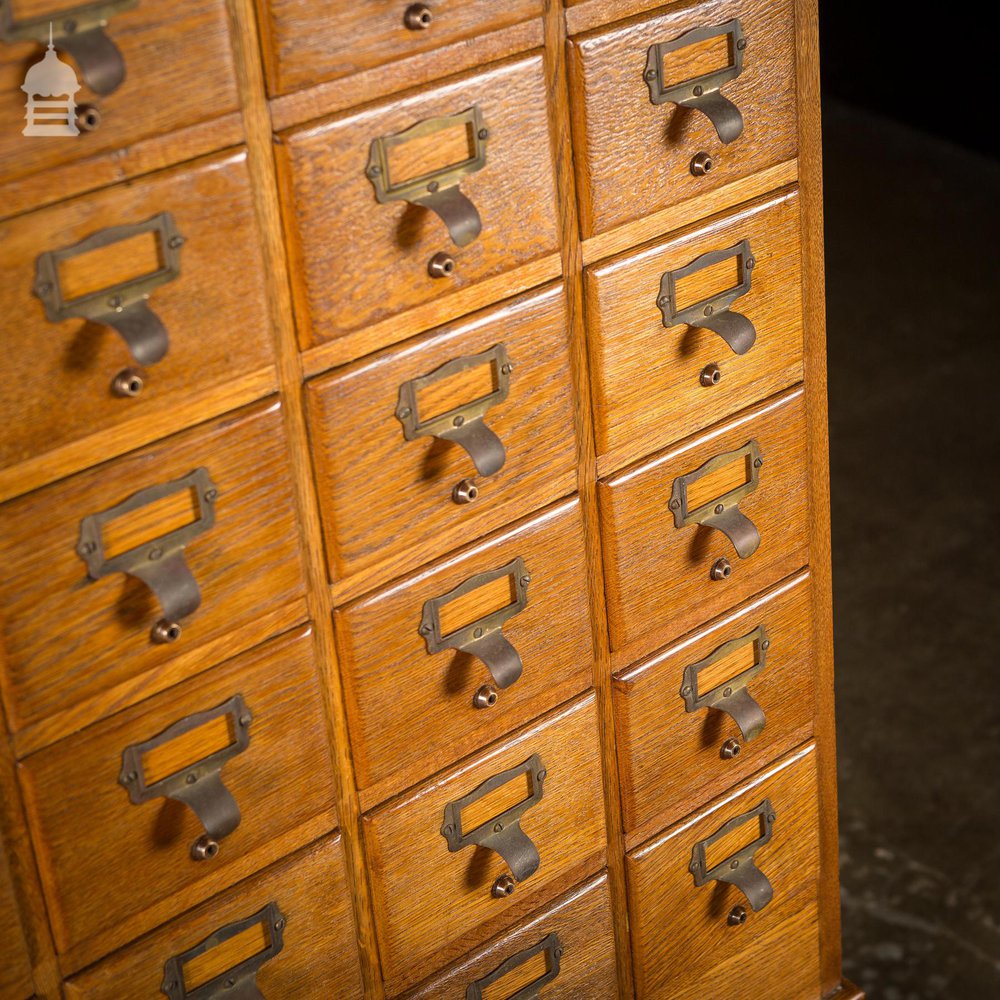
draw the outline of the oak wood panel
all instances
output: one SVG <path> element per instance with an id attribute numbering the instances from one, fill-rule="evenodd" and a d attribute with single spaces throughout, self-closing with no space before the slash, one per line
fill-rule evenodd
<path id="1" fill-rule="evenodd" d="M 716 219 L 684 234 L 632 254 L 623 255 L 586 269 L 585 281 L 595 399 L 595 428 L 600 470 L 603 475 L 802 380 L 803 343 L 798 201 L 794 191 L 771 197 L 743 211 Z M 749 292 L 735 301 L 729 310 L 746 316 L 758 331 L 755 344 L 744 356 L 737 355 L 711 330 L 681 323 L 665 329 L 657 301 L 662 273 L 683 267 L 707 252 L 728 250 L 743 239 L 749 240 L 754 261 Z M 737 276 L 714 277 L 705 271 L 691 276 L 685 283 L 704 276 L 691 303 L 737 286 Z M 699 376 L 708 363 L 718 364 L 723 378 L 717 385 L 702 386 Z"/>
<path id="2" fill-rule="evenodd" d="M 657 830 L 675 822 L 811 736 L 815 709 L 815 692 L 810 579 L 803 573 L 681 642 L 614 676 L 617 746 L 628 847 L 635 846 Z M 746 688 L 765 713 L 765 728 L 757 738 L 747 743 L 731 716 L 713 708 L 687 714 L 681 692 L 685 667 L 708 656 L 726 642 L 747 635 L 763 624 L 769 640 L 764 669 Z M 739 741 L 740 755 L 726 761 L 719 755 L 722 744 L 731 738 Z M 699 679 L 699 693 L 705 693 L 726 678 L 715 681 Z M 749 663 L 731 667 L 728 676 L 746 669 Z"/>
<path id="3" fill-rule="evenodd" d="M 447 299 L 454 292 L 552 254 L 558 249 L 552 159 L 541 56 L 532 55 L 497 64 L 407 96 L 282 133 L 276 155 L 282 186 L 288 247 L 292 268 L 300 344 L 304 348 L 342 336 L 421 304 Z M 398 133 L 427 118 L 454 114 L 478 105 L 489 133 L 485 167 L 461 180 L 461 191 L 475 204 L 483 224 L 482 233 L 465 247 L 454 246 L 441 220 L 429 210 L 398 201 L 379 205 L 366 171 L 370 145 L 378 137 Z M 437 251 L 452 255 L 456 268 L 449 277 L 432 278 L 427 263 Z M 428 170 L 447 165 L 433 162 Z"/>
<path id="4" fill-rule="evenodd" d="M 264 996 L 327 1000 L 332 996 L 352 1000 L 363 995 L 340 835 L 320 841 L 208 901 L 69 980 L 66 985 L 67 1000 L 145 1000 L 159 994 L 166 960 L 190 949 L 226 925 L 252 916 L 269 903 L 276 903 L 285 920 L 282 951 L 261 966 L 255 981 Z"/>
<path id="5" fill-rule="evenodd" d="M 708 0 L 654 16 L 571 38 L 569 47 L 570 93 L 581 225 L 584 238 L 695 196 L 788 159 L 796 155 L 794 40 L 793 1 L 737 0 Z M 723 145 L 707 115 L 672 104 L 652 105 L 643 75 L 647 50 L 651 44 L 669 41 L 695 27 L 716 25 L 739 17 L 747 38 L 743 74 L 723 87 L 723 94 L 739 107 L 744 117 L 744 133 L 729 145 Z M 703 150 L 713 158 L 712 172 L 697 178 L 690 171 L 691 156 Z M 699 72 L 717 68 L 714 62 Z"/>
<path id="6" fill-rule="evenodd" d="M 263 265 L 253 212 L 244 150 L 202 160 L 0 224 L 0 265 L 6 276 L 0 291 L 0 313 L 10 318 L 8 376 L 0 388 L 0 413 L 7 415 L 0 433 L 0 465 L 7 466 L 66 447 L 84 436 L 87 449 L 78 449 L 80 467 L 122 450 L 122 443 L 141 444 L 153 436 L 180 429 L 173 414 L 195 393 L 203 407 L 196 413 L 182 410 L 189 424 L 205 419 L 205 399 L 218 391 L 229 404 L 233 380 L 253 377 L 260 395 L 277 388 L 263 287 Z M 180 252 L 181 275 L 153 290 L 148 304 L 166 327 L 171 345 L 164 359 L 146 368 L 142 394 L 133 398 L 114 397 L 110 387 L 113 377 L 124 368 L 143 368 L 133 360 L 123 339 L 112 328 L 78 318 L 50 324 L 34 291 L 36 260 L 43 252 L 65 248 L 105 228 L 144 221 L 168 210 L 185 240 Z M 125 254 L 134 260 L 157 245 L 151 233 L 141 242 L 135 239 L 112 245 L 104 253 L 118 258 L 102 261 L 98 250 L 66 261 L 76 269 L 77 293 L 62 282 L 67 298 L 109 287 L 131 276 Z M 116 430 L 109 448 L 100 432 Z M 157 270 L 155 258 L 150 267 L 136 268 L 141 274 Z"/>
<path id="7" fill-rule="evenodd" d="M 818 835 L 816 755 L 811 743 L 717 801 L 701 814 L 683 821 L 627 856 L 630 915 L 633 934 L 636 996 L 642 1000 L 664 997 L 692 1000 L 725 995 L 816 998 L 821 994 L 818 978 L 819 945 L 815 912 L 820 861 Z M 770 841 L 757 850 L 753 861 L 773 885 L 774 897 L 761 911 L 753 912 L 737 886 L 713 881 L 698 888 L 688 870 L 694 844 L 714 834 L 724 823 L 758 806 L 766 798 L 772 804 L 775 817 Z M 744 905 L 749 916 L 743 926 L 728 926 L 727 917 L 734 905 Z M 777 947 L 785 960 L 777 964 L 766 954 Z M 759 828 L 751 821 L 746 842 L 759 835 Z M 793 954 L 803 961 L 788 961 Z"/>
<path id="8" fill-rule="evenodd" d="M 532 947 L 551 933 L 556 933 L 563 950 L 558 976 L 543 988 L 544 1000 L 577 1000 L 581 997 L 610 998 L 617 994 L 616 960 L 608 875 L 602 875 L 567 893 L 542 913 L 533 916 L 511 932 L 496 939 L 431 982 L 406 994 L 405 1000 L 465 1000 L 468 985 L 488 975 L 513 956 Z M 484 996 L 488 1000 L 510 997 L 546 971 L 543 958 L 542 964 L 526 962 L 497 981 Z"/>
<path id="9" fill-rule="evenodd" d="M 355 770 L 363 809 L 504 735 L 591 685 L 592 653 L 580 506 L 574 499 L 416 573 L 382 590 L 335 612 L 342 674 L 347 692 Z M 470 654 L 451 649 L 430 655 L 419 631 L 424 601 L 443 595 L 476 574 L 501 568 L 520 556 L 530 577 L 527 606 L 504 623 L 503 634 L 520 654 L 524 670 L 513 686 L 500 691 L 496 705 L 482 710 L 473 706 L 473 696 L 482 685 L 494 683 L 485 664 Z M 473 590 L 468 623 L 511 602 L 509 597 L 501 602 Z"/>
<path id="10" fill-rule="evenodd" d="M 408 796 L 365 815 L 362 822 L 376 877 L 372 885 L 386 993 L 398 993 L 513 923 L 605 864 L 606 842 L 595 700 L 592 694 L 570 704 Z M 538 871 L 504 898 L 491 897 L 493 880 L 509 871 L 499 855 L 473 846 L 451 855 L 441 829 L 446 804 L 474 790 L 489 777 L 523 762 L 537 752 L 547 773 L 543 797 L 523 814 L 519 826 L 536 846 L 542 860 Z"/>
<path id="11" fill-rule="evenodd" d="M 155 672 L 172 658 L 253 623 L 257 616 L 301 599 L 303 586 L 295 505 L 289 482 L 280 403 L 268 400 L 7 503 L 1 513 L 0 552 L 9 571 L 0 587 L 4 669 L 0 675 L 9 723 L 14 731 L 72 703 Z M 76 552 L 81 518 L 107 509 L 139 490 L 182 477 L 200 466 L 206 466 L 218 491 L 215 525 L 186 545 L 185 559 L 202 592 L 202 606 L 183 623 L 183 634 L 175 643 L 153 644 L 148 630 L 160 617 L 160 608 L 151 591 L 137 580 L 117 573 L 89 582 L 84 562 Z M 191 663 L 192 673 L 210 664 Z M 35 530 L 40 521 L 46 525 L 43 534 Z"/>
<path id="12" fill-rule="evenodd" d="M 608 611 L 612 648 L 634 658 L 693 627 L 771 585 L 808 562 L 809 524 L 804 395 L 801 387 L 742 414 L 734 420 L 598 484 L 605 565 L 608 581 Z M 752 439 L 758 442 L 763 460 L 757 489 L 739 502 L 739 510 L 755 524 L 761 536 L 760 548 L 747 559 L 740 559 L 723 533 L 700 524 L 677 529 L 669 505 L 673 480 L 696 470 L 717 455 L 740 448 Z M 711 580 L 710 569 L 719 558 L 729 559 L 733 570 L 728 579 Z"/>
<path id="13" fill-rule="evenodd" d="M 0 964 L 0 997 L 4 1000 L 27 1000 L 34 995 L 32 965 L 19 914 L 19 909 L 6 856 L 5 845 L 0 840 L 0 938 L 3 942 L 3 960 Z"/>
<path id="14" fill-rule="evenodd" d="M 560 285 L 520 298 L 308 383 L 307 402 L 331 579 L 337 580 L 361 573 L 368 588 L 398 573 L 400 557 L 411 563 L 420 563 L 571 492 L 575 485 L 571 386 L 567 356 L 565 299 Z M 397 411 L 401 384 L 433 372 L 448 361 L 484 352 L 503 343 L 511 365 L 508 397 L 488 410 L 483 421 L 499 436 L 507 452 L 503 467 L 491 477 L 479 476 L 468 452 L 456 443 L 426 435 L 407 442 Z M 454 376 L 440 386 L 451 408 L 471 402 L 481 395 Z M 480 495 L 473 503 L 456 504 L 451 497 L 454 486 L 463 479 L 474 479 Z"/>
<path id="15" fill-rule="evenodd" d="M 302 629 L 273 641 L 29 757 L 21 763 L 20 770 L 54 930 L 65 968 L 78 968 L 278 858 L 278 845 L 300 847 L 336 825 L 332 772 L 310 629 Z M 125 747 L 147 741 L 189 715 L 219 706 L 240 693 L 252 717 L 249 746 L 225 762 L 220 777 L 241 810 L 241 824 L 221 842 L 217 857 L 200 863 L 191 859 L 189 846 L 205 831 L 191 808 L 164 797 L 134 806 L 118 779 Z M 157 773 L 153 753 L 146 756 L 143 764 L 147 785 L 194 764 L 230 743 L 228 732 L 218 741 L 209 727 L 199 727 L 185 740 L 177 737 L 159 751 L 172 757 Z M 127 882 L 104 877 L 127 857 L 130 876 Z"/>

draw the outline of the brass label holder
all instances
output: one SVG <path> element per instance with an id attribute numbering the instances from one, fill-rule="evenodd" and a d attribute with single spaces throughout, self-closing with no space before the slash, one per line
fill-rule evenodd
<path id="1" fill-rule="evenodd" d="M 466 990 L 466 1000 L 483 1000 L 485 990 L 499 981 L 506 975 L 541 953 L 545 955 L 546 971 L 542 976 L 520 988 L 517 992 L 511 995 L 507 1000 L 539 1000 L 541 988 L 557 978 L 560 971 L 560 961 L 564 950 L 557 933 L 552 932 L 537 943 L 511 956 L 489 974 L 469 984 Z"/>

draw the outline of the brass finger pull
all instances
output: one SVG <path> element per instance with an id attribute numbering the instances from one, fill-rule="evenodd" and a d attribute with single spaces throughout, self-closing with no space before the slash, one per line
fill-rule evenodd
<path id="1" fill-rule="evenodd" d="M 160 991 L 171 1000 L 265 1000 L 256 982 L 257 974 L 263 965 L 280 954 L 283 949 L 283 932 L 287 922 L 275 902 L 271 902 L 250 917 L 226 925 L 192 948 L 167 960 L 164 966 L 164 974 Z M 185 966 L 216 947 L 252 929 L 256 925 L 261 925 L 268 943 L 266 947 L 208 981 L 193 988 L 188 988 L 185 981 Z"/>
<path id="2" fill-rule="evenodd" d="M 564 950 L 557 933 L 553 932 L 549 934 L 536 944 L 512 956 L 487 975 L 468 985 L 466 992 L 466 1000 L 482 1000 L 490 987 L 537 955 L 544 954 L 546 969 L 545 973 L 509 996 L 507 1000 L 539 1000 L 541 988 L 555 980 L 560 973 L 560 963 Z"/>
<path id="3" fill-rule="evenodd" d="M 233 832 L 239 825 L 241 816 L 239 806 L 222 781 L 221 771 L 226 762 L 249 747 L 252 716 L 241 695 L 237 694 L 217 707 L 187 716 L 148 740 L 128 746 L 123 750 L 119 781 L 128 792 L 131 804 L 140 805 L 160 797 L 176 800 L 188 806 L 202 823 L 205 833 L 191 845 L 191 855 L 194 860 L 208 860 L 218 853 L 220 841 Z M 227 719 L 231 743 L 197 762 L 161 779 L 147 783 L 144 765 L 145 755 L 219 718 Z"/>
<path id="4" fill-rule="evenodd" d="M 773 888 L 767 877 L 755 864 L 754 857 L 757 851 L 770 841 L 776 816 L 770 801 L 765 799 L 759 806 L 725 823 L 713 835 L 693 845 L 690 869 L 696 886 L 700 887 L 712 881 L 718 881 L 735 885 L 743 892 L 754 911 L 759 911 L 773 899 Z M 707 852 L 714 844 L 740 827 L 756 821 L 759 825 L 761 835 L 748 845 L 711 868 L 707 868 Z"/>
<path id="5" fill-rule="evenodd" d="M 674 515 L 676 529 L 697 524 L 717 529 L 729 538 L 741 558 L 748 558 L 758 549 L 761 539 L 756 526 L 740 511 L 738 505 L 741 500 L 756 490 L 759 484 L 759 470 L 763 462 L 758 443 L 752 440 L 741 448 L 712 458 L 698 469 L 674 480 L 669 506 Z M 743 461 L 747 464 L 746 483 L 692 510 L 689 506 L 688 492 L 692 485 L 703 477 L 729 464 Z"/>
<path id="6" fill-rule="evenodd" d="M 709 709 L 717 709 L 730 715 L 739 727 L 744 738 L 748 743 L 761 734 L 766 722 L 764 711 L 748 690 L 748 684 L 765 669 L 767 650 L 771 644 L 763 624 L 746 635 L 729 641 L 720 646 L 707 657 L 685 668 L 680 692 L 688 713 Z M 747 646 L 752 646 L 754 651 L 753 665 L 713 688 L 703 693 L 699 689 L 699 674 Z"/>
<path id="7" fill-rule="evenodd" d="M 456 649 L 477 657 L 486 665 L 497 687 L 504 689 L 516 682 L 522 673 L 522 661 L 516 649 L 503 634 L 502 627 L 509 619 L 523 610 L 528 604 L 527 589 L 531 579 L 522 557 L 517 557 L 509 563 L 496 569 L 476 574 L 445 594 L 424 602 L 419 633 L 424 637 L 428 653 L 433 654 L 449 649 Z M 453 601 L 502 577 L 510 577 L 513 585 L 514 600 L 509 604 L 488 614 L 465 626 L 442 635 L 441 609 Z"/>
<path id="8" fill-rule="evenodd" d="M 455 853 L 469 846 L 480 846 L 497 852 L 508 865 L 515 880 L 519 882 L 533 875 L 540 865 L 540 857 L 536 846 L 520 827 L 520 820 L 524 813 L 541 800 L 546 772 L 538 754 L 533 754 L 529 759 L 515 767 L 492 776 L 466 795 L 446 805 L 441 833 L 447 839 L 449 852 Z M 464 832 L 462 826 L 462 811 L 508 782 L 517 781 L 526 774 L 530 777 L 531 791 L 527 798 L 468 832 Z"/>
<path id="9" fill-rule="evenodd" d="M 654 44 L 648 50 L 644 77 L 649 89 L 650 101 L 655 105 L 670 103 L 700 111 L 710 119 L 723 143 L 731 143 L 742 134 L 744 124 L 742 115 L 738 107 L 721 93 L 721 88 L 742 74 L 746 38 L 739 20 L 734 19 L 720 25 L 700 27 L 689 30 L 673 40 Z M 728 36 L 731 65 L 667 87 L 664 77 L 664 56 L 690 45 L 720 36 Z"/>
<path id="10" fill-rule="evenodd" d="M 105 511 L 84 517 L 81 522 L 77 553 L 86 564 L 89 577 L 94 580 L 119 572 L 138 578 L 153 591 L 161 606 L 163 617 L 152 629 L 152 640 L 158 642 L 171 642 L 180 635 L 182 619 L 192 614 L 201 604 L 200 589 L 185 560 L 184 546 L 214 526 L 217 491 L 206 468 L 201 467 L 181 478 L 143 489 Z M 154 540 L 109 558 L 104 554 L 103 526 L 121 516 L 170 496 L 189 490 L 197 497 L 199 511 L 197 519 Z"/>
<path id="11" fill-rule="evenodd" d="M 55 323 L 72 318 L 81 318 L 112 327 L 122 337 L 135 361 L 146 366 L 164 358 L 169 346 L 168 332 L 160 319 L 147 304 L 151 294 L 158 287 L 177 278 L 180 273 L 180 251 L 184 242 L 169 212 L 163 212 L 143 222 L 112 227 L 100 230 L 71 246 L 42 253 L 37 260 L 34 292 L 43 302 L 48 320 Z M 65 299 L 60 283 L 59 266 L 64 261 L 147 233 L 153 233 L 157 240 L 159 266 L 156 270 L 71 299 Z"/>
<path id="12" fill-rule="evenodd" d="M 663 326 L 668 328 L 681 324 L 708 329 L 718 334 L 737 355 L 746 354 L 753 346 L 756 339 L 756 329 L 746 316 L 729 308 L 751 290 L 751 273 L 755 264 L 749 241 L 745 239 L 731 248 L 703 254 L 684 267 L 662 274 L 657 304 L 661 311 Z M 737 258 L 738 281 L 735 286 L 678 310 L 677 283 L 687 277 L 731 258 Z"/>
<path id="13" fill-rule="evenodd" d="M 460 247 L 467 245 L 481 233 L 482 223 L 474 203 L 460 190 L 461 179 L 482 169 L 486 163 L 486 143 L 488 136 L 480 108 L 476 105 L 457 114 L 424 120 L 397 134 L 379 137 L 372 141 L 366 173 L 374 188 L 377 201 L 381 203 L 402 200 L 427 208 L 436 213 L 445 224 L 454 243 Z M 466 128 L 472 153 L 466 160 L 413 178 L 393 181 L 390 158 L 393 148 L 447 130 L 462 127 Z"/>

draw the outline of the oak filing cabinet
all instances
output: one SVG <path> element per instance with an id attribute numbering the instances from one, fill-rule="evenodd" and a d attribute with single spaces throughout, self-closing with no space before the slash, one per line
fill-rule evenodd
<path id="1" fill-rule="evenodd" d="M 0 998 L 338 998 L 804 1000 L 861 995 L 840 977 L 816 8 L 814 0 L 426 0 L 190 0 L 169 6 L 145 0 L 0 0 L 0 297 L 7 376 L 0 387 L 0 691 L 5 731 L 0 750 Z M 58 120 L 71 136 L 21 134 Z"/>

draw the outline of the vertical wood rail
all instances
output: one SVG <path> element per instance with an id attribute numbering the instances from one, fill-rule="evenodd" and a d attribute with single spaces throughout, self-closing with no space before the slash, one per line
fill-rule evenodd
<path id="1" fill-rule="evenodd" d="M 577 441 L 578 487 L 583 513 L 594 652 L 594 683 L 598 702 L 608 847 L 608 864 L 620 994 L 622 1000 L 634 996 L 625 883 L 623 826 L 613 718 L 610 653 L 596 489 L 597 472 L 588 357 L 584 319 L 582 278 L 583 256 L 578 223 L 566 70 L 566 28 L 562 0 L 546 0 L 544 37 L 548 105 L 555 163 L 561 255 L 568 303 L 570 354 L 575 389 L 574 400 Z"/>
<path id="2" fill-rule="evenodd" d="M 370 1000 L 382 1000 L 384 992 L 380 971 L 364 845 L 361 833 L 359 801 L 351 757 L 344 698 L 333 635 L 331 595 L 327 578 L 322 533 L 309 450 L 302 392 L 303 376 L 293 317 L 289 270 L 285 251 L 273 153 L 271 119 L 265 91 L 260 44 L 253 0 L 227 0 L 231 22 L 236 71 L 248 149 L 248 162 L 258 223 L 261 230 L 268 285 L 268 298 L 289 451 L 302 526 L 302 548 L 306 566 L 309 613 L 313 621 L 330 733 L 331 752 L 336 776 L 338 812 L 352 893 L 365 993 Z"/>

